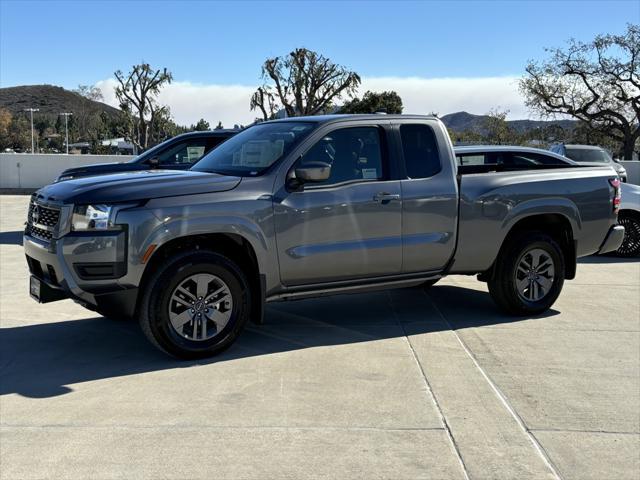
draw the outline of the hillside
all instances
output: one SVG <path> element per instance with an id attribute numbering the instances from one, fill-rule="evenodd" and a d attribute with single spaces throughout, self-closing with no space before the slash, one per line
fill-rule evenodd
<path id="1" fill-rule="evenodd" d="M 40 108 L 40 114 L 47 115 L 57 115 L 62 112 L 69 112 L 91 114 L 104 112 L 111 117 L 118 116 L 119 110 L 103 103 L 90 100 L 64 88 L 50 85 L 30 85 L 4 88 L 0 88 L 0 108 L 4 108 L 15 114 L 27 108 Z"/>
<path id="2" fill-rule="evenodd" d="M 441 119 L 446 126 L 455 132 L 461 133 L 466 131 L 470 131 L 481 134 L 486 134 L 484 125 L 488 116 L 484 115 L 476 115 L 462 111 L 441 116 Z M 557 125 L 566 130 L 571 130 L 576 126 L 577 122 L 572 120 L 559 120 L 547 121 L 525 120 L 511 120 L 506 122 L 512 129 L 518 133 L 522 133 L 539 128 L 543 128 L 553 125 Z"/>

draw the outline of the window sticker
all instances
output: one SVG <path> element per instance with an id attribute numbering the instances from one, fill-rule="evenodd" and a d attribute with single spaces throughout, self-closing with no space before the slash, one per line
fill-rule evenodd
<path id="1" fill-rule="evenodd" d="M 203 146 L 191 146 L 187 148 L 187 160 L 188 162 L 192 162 L 200 158 L 204 153 L 205 147 Z"/>
<path id="2" fill-rule="evenodd" d="M 376 168 L 363 168 L 362 171 L 363 179 L 378 179 L 378 175 L 377 170 Z"/>

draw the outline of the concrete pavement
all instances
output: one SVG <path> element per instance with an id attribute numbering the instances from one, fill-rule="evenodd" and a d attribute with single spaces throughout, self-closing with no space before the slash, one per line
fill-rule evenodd
<path id="1" fill-rule="evenodd" d="M 467 277 L 453 277 L 438 284 L 427 294 L 417 288 L 268 305 L 265 326 L 250 326 L 237 344 L 221 356 L 204 362 L 179 362 L 165 357 L 148 344 L 135 323 L 101 318 L 68 300 L 39 306 L 28 297 L 26 267 L 20 243 L 28 196 L 0 196 L 0 479 L 55 478 L 346 478 L 451 478 L 636 479 L 640 471 L 640 262 L 592 257 L 581 262 L 576 280 L 568 282 L 553 310 L 538 318 L 513 319 L 497 313 L 483 284 Z"/>

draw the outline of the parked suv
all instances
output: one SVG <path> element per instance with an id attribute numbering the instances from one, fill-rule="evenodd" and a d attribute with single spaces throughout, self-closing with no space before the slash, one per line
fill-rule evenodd
<path id="1" fill-rule="evenodd" d="M 618 174 L 622 182 L 627 182 L 627 173 L 625 168 L 613 159 L 609 153 L 604 149 L 598 146 L 582 145 L 574 145 L 556 144 L 551 147 L 550 151 L 571 159 L 581 165 L 590 166 L 594 164 L 603 164 L 612 166 Z"/>
<path id="2" fill-rule="evenodd" d="M 45 187 L 32 196 L 23 243 L 31 274 L 30 291 L 34 299 L 43 303 L 69 297 L 98 313 L 136 316 L 149 340 L 164 352 L 183 358 L 208 357 L 232 345 L 249 319 L 262 323 L 265 302 L 431 284 L 447 274 L 475 275 L 488 283 L 490 295 L 501 309 L 513 315 L 536 315 L 548 309 L 560 294 L 564 281 L 575 278 L 577 257 L 617 250 L 625 232 L 615 221 L 620 202 L 618 177 L 609 166 L 582 168 L 572 165 L 529 171 L 507 170 L 498 172 L 491 166 L 458 166 L 445 126 L 435 117 L 400 115 L 331 115 L 283 119 L 253 125 L 213 150 L 188 171 L 157 170 L 69 180 Z"/>
<path id="3" fill-rule="evenodd" d="M 193 166 L 204 155 L 221 143 L 236 134 L 239 130 L 219 129 L 217 130 L 192 132 L 179 135 L 157 145 L 131 160 L 126 162 L 96 164 L 76 167 L 65 170 L 57 177 L 56 182 L 68 180 L 75 178 L 102 174 L 157 169 L 186 170 Z"/>

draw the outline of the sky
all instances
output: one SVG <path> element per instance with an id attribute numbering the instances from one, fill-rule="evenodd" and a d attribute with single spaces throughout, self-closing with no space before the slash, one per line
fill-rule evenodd
<path id="1" fill-rule="evenodd" d="M 107 1 L 93 0 L 58 1 L 0 0 L 0 87 L 49 83 L 71 89 L 82 83 L 101 87 L 106 103 L 115 104 L 113 71 L 128 71 L 131 66 L 144 60 L 155 67 L 168 67 L 175 81 L 161 92 L 160 101 L 169 105 L 177 123 L 190 124 L 203 117 L 212 124 L 248 123 L 257 115 L 249 110 L 249 97 L 261 82 L 260 67 L 266 58 L 285 54 L 298 47 L 310 48 L 359 73 L 362 78 L 361 94 L 368 90 L 396 90 L 403 99 L 406 113 L 450 113 L 463 110 L 481 115 L 496 107 L 509 110 L 509 118 L 531 118 L 516 86 L 528 60 L 546 58 L 545 47 L 564 46 L 569 38 L 588 41 L 600 33 L 623 33 L 627 22 L 640 23 L 640 0 L 580 1 L 299 1 Z"/>

